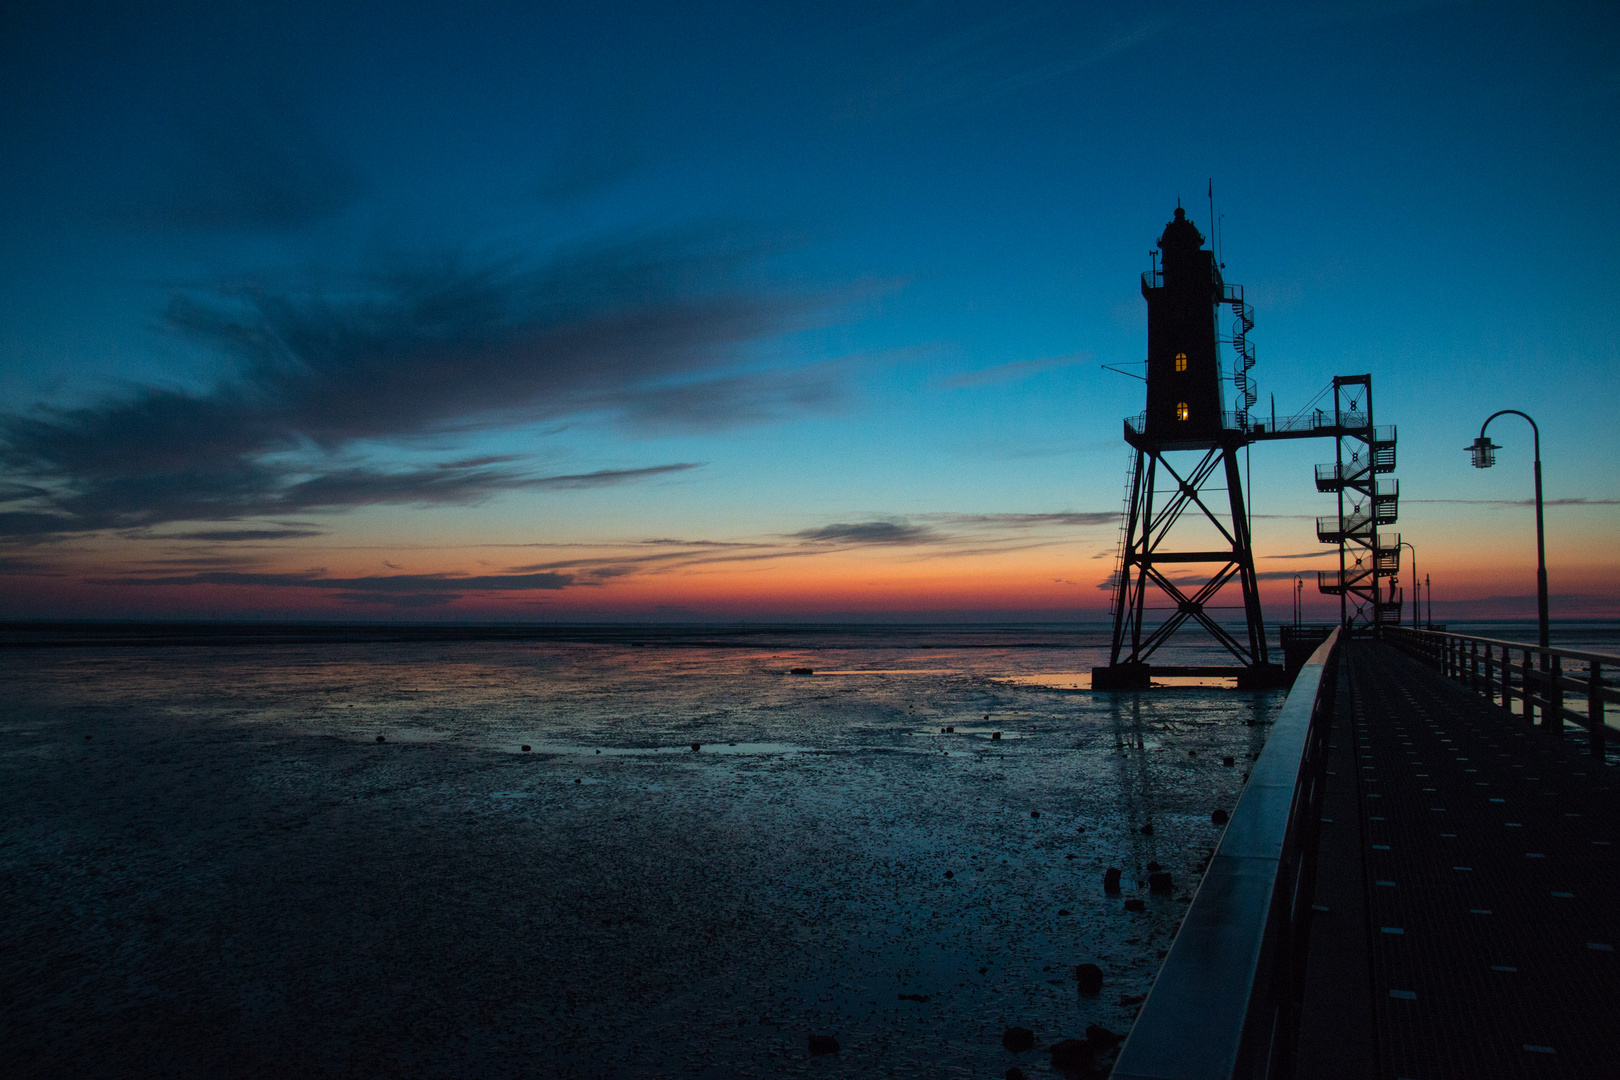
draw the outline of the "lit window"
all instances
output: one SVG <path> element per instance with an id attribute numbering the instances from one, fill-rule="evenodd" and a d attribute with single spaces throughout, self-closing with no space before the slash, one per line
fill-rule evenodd
<path id="1" fill-rule="evenodd" d="M 1174 362 L 1174 370 L 1178 372 L 1184 372 L 1187 368 L 1187 355 L 1183 352 L 1179 352 L 1175 355 Z"/>
<path id="2" fill-rule="evenodd" d="M 1175 407 L 1175 414 L 1178 421 L 1186 421 L 1189 417 L 1189 408 L 1187 402 L 1178 402 Z"/>

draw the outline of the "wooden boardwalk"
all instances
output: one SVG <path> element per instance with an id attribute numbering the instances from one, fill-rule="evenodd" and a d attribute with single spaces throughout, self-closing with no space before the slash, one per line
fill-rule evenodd
<path id="1" fill-rule="evenodd" d="M 1620 864 L 1613 846 L 1620 831 L 1620 770 L 1585 754 L 1584 739 L 1567 741 L 1526 724 L 1379 641 L 1346 643 L 1329 756 L 1301 1027 L 1298 1077 L 1428 1080 L 1510 1077 L 1620 1077 Z"/>

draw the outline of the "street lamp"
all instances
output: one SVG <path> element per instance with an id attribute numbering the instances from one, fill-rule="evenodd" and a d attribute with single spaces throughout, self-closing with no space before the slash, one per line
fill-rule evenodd
<path id="1" fill-rule="evenodd" d="M 1549 625 L 1548 588 L 1545 561 L 1541 467 L 1539 448 L 1539 428 L 1529 415 L 1518 410 L 1508 409 L 1492 414 L 1482 425 L 1479 437 L 1466 449 L 1471 452 L 1473 467 L 1482 469 L 1492 467 L 1495 462 L 1494 451 L 1502 448 L 1486 439 L 1485 431 L 1490 422 L 1499 416 L 1507 414 L 1518 415 L 1530 423 L 1534 434 L 1534 469 L 1538 567 L 1538 593 L 1539 645 L 1544 648 L 1549 645 Z"/>
<path id="2" fill-rule="evenodd" d="M 1415 547 L 1409 542 L 1402 540 L 1399 544 L 1412 552 L 1412 578 L 1414 592 L 1413 615 L 1413 629 L 1419 629 L 1419 606 L 1421 598 L 1419 591 L 1419 580 L 1417 575 Z"/>

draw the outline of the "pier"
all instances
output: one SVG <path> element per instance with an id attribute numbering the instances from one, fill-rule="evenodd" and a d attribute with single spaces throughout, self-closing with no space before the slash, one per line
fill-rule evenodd
<path id="1" fill-rule="evenodd" d="M 1275 1077 L 1407 1079 L 1612 1076 L 1620 1051 L 1614 1004 L 1620 1000 L 1620 869 L 1613 846 L 1620 821 L 1615 767 L 1603 738 L 1604 704 L 1620 697 L 1601 677 L 1617 659 L 1523 645 L 1538 661 L 1495 668 L 1496 681 L 1482 678 L 1480 638 L 1387 629 L 1376 639 L 1333 635 L 1306 663 L 1115 1069 L 1116 1078 Z M 1585 688 L 1586 713 L 1566 708 L 1565 699 Z"/>

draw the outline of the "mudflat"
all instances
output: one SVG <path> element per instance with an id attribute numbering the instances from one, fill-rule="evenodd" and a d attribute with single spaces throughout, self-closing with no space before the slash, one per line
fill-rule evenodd
<path id="1" fill-rule="evenodd" d="M 1044 1064 L 1043 1048 L 1097 1024 L 1125 1031 L 1217 835 L 1210 809 L 1231 806 L 1280 696 L 1207 691 L 1092 696 L 997 681 L 1029 666 L 1006 656 L 840 654 L 836 676 L 786 674 L 826 659 L 804 652 L 466 644 L 14 651 L 0 655 L 0 988 L 9 1071 L 26 1076 L 932 1075 Z M 1036 1032 L 1036 1050 L 1013 1054 L 1000 1040 L 1013 1024 Z M 1147 863 L 1159 862 L 1178 884 L 1168 896 L 1147 890 Z M 1101 991 L 1082 994 L 1073 969 L 1091 962 L 1105 972 Z M 1123 893 L 1103 891 L 1106 867 L 1123 867 Z M 811 1055 L 810 1036 L 834 1036 L 839 1052 Z"/>

